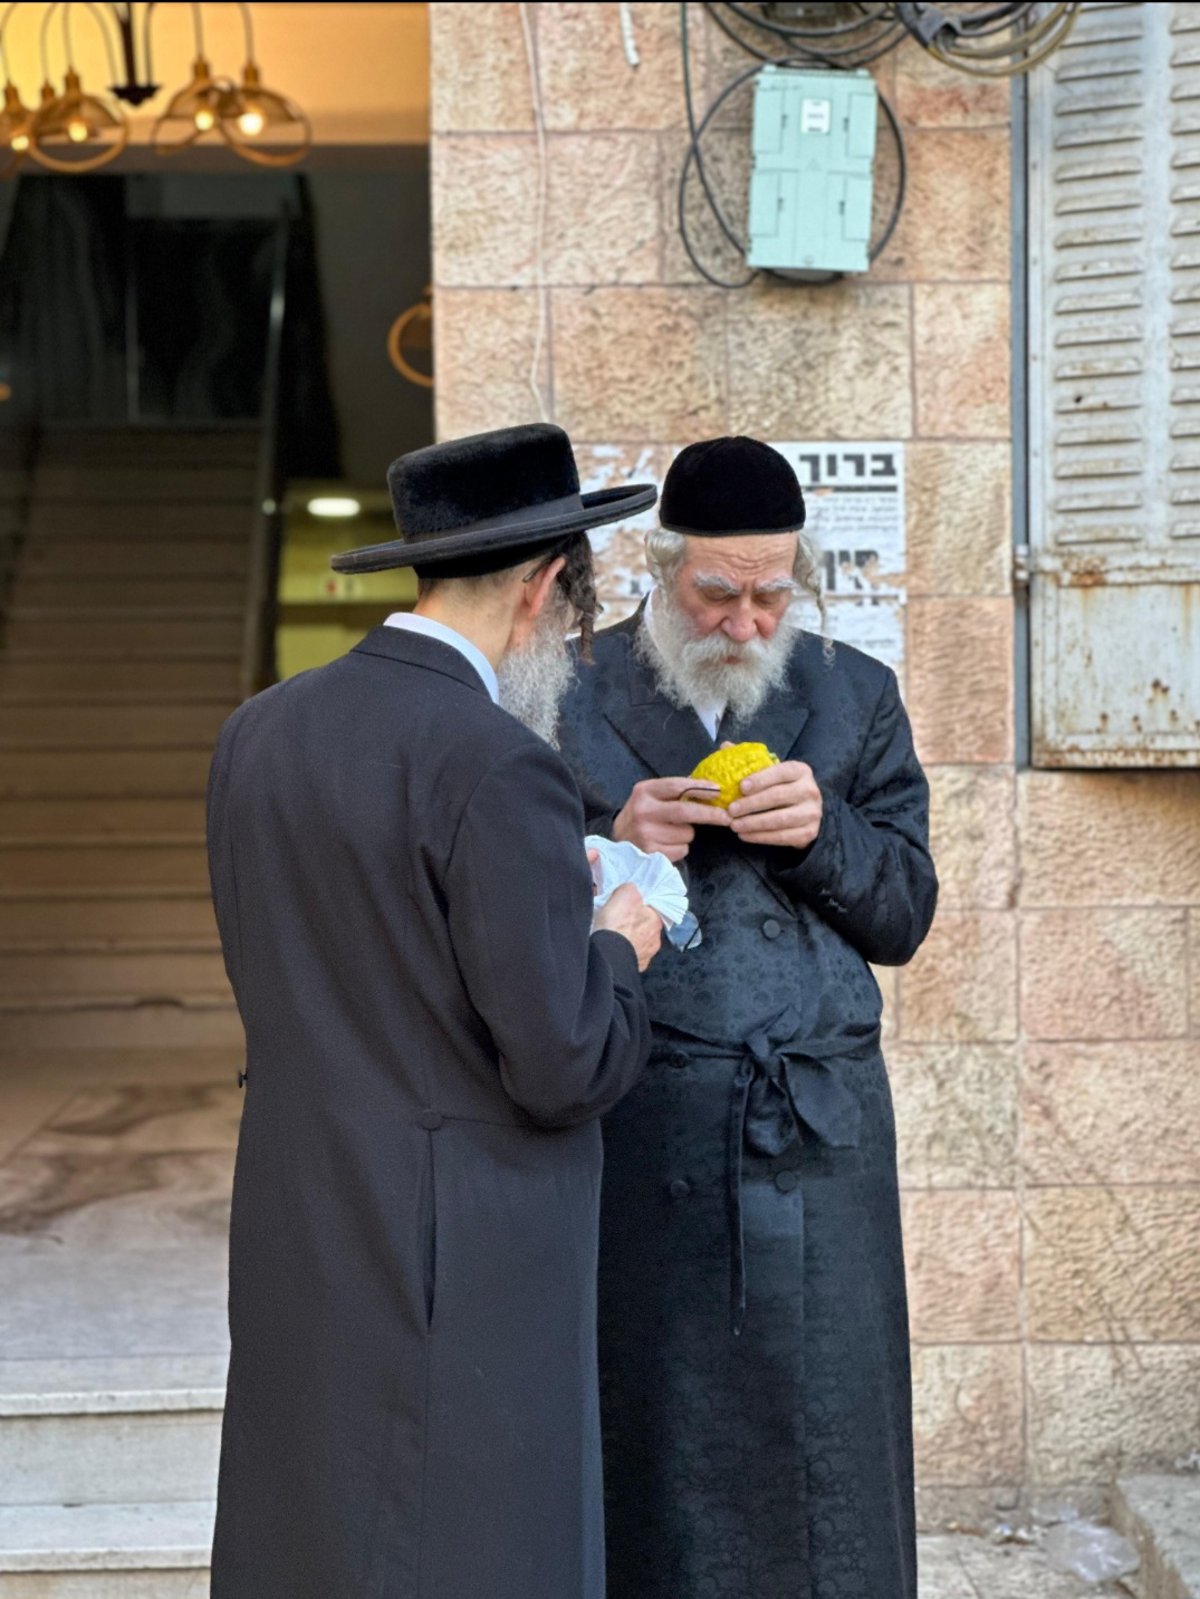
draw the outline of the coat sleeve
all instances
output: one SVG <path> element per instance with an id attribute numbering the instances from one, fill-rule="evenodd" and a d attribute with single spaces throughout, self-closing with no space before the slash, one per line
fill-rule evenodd
<path id="1" fill-rule="evenodd" d="M 578 791 L 565 765 L 547 746 L 527 744 L 497 761 L 474 790 L 458 828 L 447 868 L 445 887 L 451 941 L 468 994 L 493 1036 L 505 1092 L 540 1123 L 549 1126 L 574 1126 L 604 1113 L 634 1085 L 648 1058 L 651 1033 L 636 957 L 630 942 L 613 932 L 590 933 L 593 890 L 583 845 L 584 817 Z"/>
<path id="2" fill-rule="evenodd" d="M 911 959 L 931 927 L 939 887 L 928 844 L 929 787 L 915 753 L 909 721 L 901 700 L 895 674 L 889 670 L 865 741 L 856 777 L 845 800 L 822 785 L 823 817 L 818 836 L 799 861 L 783 850 L 773 852 L 777 877 L 791 898 L 806 902 L 870 962 L 883 965 L 901 965 Z"/>

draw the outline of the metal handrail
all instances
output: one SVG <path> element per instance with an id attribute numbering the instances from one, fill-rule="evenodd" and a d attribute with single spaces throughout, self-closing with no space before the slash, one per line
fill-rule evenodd
<path id="1" fill-rule="evenodd" d="M 276 235 L 269 313 L 261 431 L 255 485 L 255 523 L 250 542 L 248 577 L 239 680 L 242 699 L 250 697 L 273 680 L 275 585 L 282 519 L 279 474 L 279 425 L 282 346 L 286 307 L 287 264 L 291 232 L 290 217 L 286 210 L 281 214 Z"/>

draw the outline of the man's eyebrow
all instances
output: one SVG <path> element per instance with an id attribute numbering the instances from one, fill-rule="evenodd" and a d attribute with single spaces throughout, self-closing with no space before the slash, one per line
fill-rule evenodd
<path id="1" fill-rule="evenodd" d="M 786 577 L 781 577 L 755 585 L 755 593 L 768 593 L 792 591 L 796 591 L 797 585 L 793 578 Z"/>
<path id="2" fill-rule="evenodd" d="M 716 574 L 696 573 L 693 578 L 694 585 L 703 588 L 716 588 L 732 594 L 740 594 L 741 590 L 739 586 L 723 576 Z"/>

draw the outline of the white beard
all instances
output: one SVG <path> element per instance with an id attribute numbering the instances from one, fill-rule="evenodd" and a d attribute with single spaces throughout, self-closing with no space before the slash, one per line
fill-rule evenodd
<path id="1" fill-rule="evenodd" d="M 573 667 L 566 645 L 564 608 L 552 601 L 541 614 L 529 642 L 524 648 L 506 653 L 497 672 L 501 706 L 554 748 L 559 749 L 557 730 L 561 703 L 572 681 Z"/>
<path id="2" fill-rule="evenodd" d="M 678 706 L 725 705 L 737 720 L 748 720 L 760 709 L 770 692 L 784 683 L 798 630 L 785 614 L 771 639 L 754 638 L 740 645 L 720 631 L 698 638 L 688 616 L 675 602 L 667 589 L 659 587 L 653 597 L 653 634 L 644 620 L 635 637 L 635 652 L 654 669 L 661 691 Z"/>

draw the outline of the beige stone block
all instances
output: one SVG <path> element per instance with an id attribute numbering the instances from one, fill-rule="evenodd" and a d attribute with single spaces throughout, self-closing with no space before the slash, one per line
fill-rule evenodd
<path id="1" fill-rule="evenodd" d="M 880 990 L 882 1001 L 881 1037 L 885 1046 L 897 1036 L 899 1025 L 899 992 L 898 969 L 893 967 L 873 967 L 871 969 Z"/>
<path id="2" fill-rule="evenodd" d="M 1195 1036 L 1200 1036 L 1200 911 L 1192 910 L 1189 915 L 1189 949 L 1190 995 L 1189 1005 L 1190 1017 L 1190 1031 Z"/>
<path id="3" fill-rule="evenodd" d="M 900 1178 L 905 1188 L 1002 1188 L 1015 1183 L 1017 1171 L 1018 1064 L 1014 1046 L 952 1044 L 917 1046 L 905 1042 L 889 1049 L 888 1062 L 896 1119 Z"/>
<path id="4" fill-rule="evenodd" d="M 1033 1344 L 1027 1351 L 1027 1377 L 1030 1479 L 1043 1485 L 1112 1480 L 1124 1471 L 1169 1469 L 1173 1461 L 1194 1446 L 1200 1431 L 1200 1343 L 1107 1345 Z"/>
<path id="5" fill-rule="evenodd" d="M 769 439 L 816 438 L 904 438 L 911 432 L 909 298 L 906 288 L 848 280 L 827 288 L 812 288 L 759 284 L 738 296 L 729 321 L 731 430 Z"/>
<path id="6" fill-rule="evenodd" d="M 1178 1038 L 1187 1032 L 1186 912 L 1178 910 L 1140 909 L 1027 911 L 1021 914 L 1021 1017 L 1024 1030 L 1034 1039 Z"/>
<path id="7" fill-rule="evenodd" d="M 640 134 L 563 135 L 548 140 L 546 213 L 542 249 L 542 281 L 547 283 L 592 284 L 658 280 L 659 272 L 658 150 L 655 136 Z M 434 228 L 437 245 L 437 282 L 447 286 L 531 286 L 538 282 L 536 218 L 538 175 L 536 143 L 530 137 L 476 135 L 435 139 L 432 157 Z M 603 185 L 595 183 L 596 172 L 605 174 Z"/>
<path id="8" fill-rule="evenodd" d="M 706 135 L 702 145 L 705 175 L 731 231 L 744 243 L 747 235 L 750 174 L 752 159 L 751 143 L 745 131 L 715 130 Z M 661 207 L 663 231 L 663 278 L 666 283 L 703 281 L 687 255 L 679 227 L 679 183 L 687 145 L 686 134 L 661 135 Z M 686 210 L 689 242 L 703 265 L 716 276 L 728 282 L 740 282 L 748 273 L 743 251 L 730 244 L 708 204 L 694 161 L 689 171 Z"/>
<path id="9" fill-rule="evenodd" d="M 468 5 L 441 1 L 430 5 L 432 125 L 433 131 L 525 131 L 534 127 L 530 77 L 518 5 L 485 1 Z"/>
<path id="10" fill-rule="evenodd" d="M 539 410 L 529 383 L 539 311 L 536 291 L 439 289 L 435 295 L 437 428 L 439 438 L 450 438 L 499 427 L 539 420 Z M 544 394 L 549 397 L 548 341 L 544 341 L 538 375 Z"/>
<path id="11" fill-rule="evenodd" d="M 1031 906 L 1200 903 L 1200 780 L 1195 772 L 1023 772 L 1018 783 L 1018 819 L 1022 857 L 1021 904 Z"/>
<path id="12" fill-rule="evenodd" d="M 914 1426 L 917 1478 L 922 1484 L 985 1485 L 1014 1482 L 1021 1478 L 1023 1405 L 1020 1347 L 1014 1344 L 915 1346 L 913 1350 Z"/>
<path id="13" fill-rule="evenodd" d="M 1051 1342 L 1181 1342 L 1196 1339 L 1200 1329 L 1200 1188 L 1142 1186 L 1030 1188 L 1024 1200 L 1024 1276 L 1031 1338 Z"/>
<path id="14" fill-rule="evenodd" d="M 1015 1340 L 1020 1334 L 1020 1221 L 1016 1194 L 1010 1191 L 933 1190 L 908 1192 L 902 1198 L 911 1333 L 915 1342 L 929 1344 Z"/>
<path id="15" fill-rule="evenodd" d="M 1007 129 L 982 129 L 973 131 L 944 130 L 911 132 L 907 137 L 908 185 L 904 207 L 895 233 L 874 273 L 891 281 L 1009 280 L 1010 274 L 1010 142 Z M 887 149 L 886 124 L 881 122 L 880 149 Z"/>
<path id="16" fill-rule="evenodd" d="M 678 6 L 637 2 L 630 7 L 634 40 L 640 61 L 634 68 L 626 57 L 618 5 L 610 3 L 556 3 L 534 7 L 538 20 L 537 45 L 546 128 L 569 131 L 589 128 L 656 129 L 686 126 Z M 692 53 L 693 92 L 698 109 L 704 106 L 706 76 L 700 6 L 691 6 L 691 27 L 696 46 Z"/>
<path id="17" fill-rule="evenodd" d="M 931 795 L 931 847 L 939 879 L 939 904 L 945 908 L 1007 909 L 1015 900 L 1016 852 L 1013 808 L 1015 793 L 1014 773 L 1009 768 L 934 766 L 927 769 Z"/>
<path id="18" fill-rule="evenodd" d="M 916 431 L 920 436 L 937 438 L 1008 437 L 1010 430 L 1010 289 L 1008 283 L 919 283 L 913 288 L 916 402 Z"/>
<path id="19" fill-rule="evenodd" d="M 603 133 L 549 138 L 547 213 L 545 236 L 546 281 L 558 284 L 655 283 L 661 279 L 660 213 L 660 154 L 657 136 L 643 133 Z"/>
<path id="20" fill-rule="evenodd" d="M 907 591 L 910 596 L 1007 596 L 1011 586 L 1011 447 L 1001 442 L 981 441 L 970 444 L 915 442 L 906 451 Z"/>
<path id="21" fill-rule="evenodd" d="M 663 443 L 684 442 L 727 431 L 724 332 L 725 302 L 721 291 L 705 287 L 650 289 L 601 288 L 592 292 L 562 289 L 553 292 L 556 419 L 575 439 L 596 442 L 637 439 Z"/>
<path id="22" fill-rule="evenodd" d="M 1021 1083 L 1022 1162 L 1027 1184 L 1077 1184 L 1200 1183 L 1200 1082 L 1196 1045 L 1192 1040 L 1089 1043 L 1030 1044 L 1025 1053 Z M 1131 1115 L 1131 1095 L 1136 1097 L 1136 1108 Z"/>
<path id="23" fill-rule="evenodd" d="M 908 664 L 909 704 L 918 754 L 928 764 L 1003 763 L 1013 759 L 1013 677 L 1012 607 L 1008 601 L 996 598 L 948 599 L 915 599 L 908 605 Z"/>
<path id="24" fill-rule="evenodd" d="M 943 912 L 938 914 L 928 937 L 911 964 L 902 970 L 900 980 L 902 1036 L 906 1043 L 1005 1042 L 1016 1038 L 1016 917 L 1006 912 Z"/>
<path id="25" fill-rule="evenodd" d="M 534 280 L 534 223 L 537 182 L 537 158 L 534 138 L 480 135 L 435 137 L 431 152 L 431 188 L 436 282 L 439 287 L 511 287 L 528 285 Z"/>
<path id="26" fill-rule="evenodd" d="M 1004 125 L 1009 122 L 1012 90 L 1009 80 L 997 81 L 973 77 L 939 62 L 922 48 L 906 43 L 894 52 L 896 104 L 903 121 L 916 127 L 944 128 Z"/>

